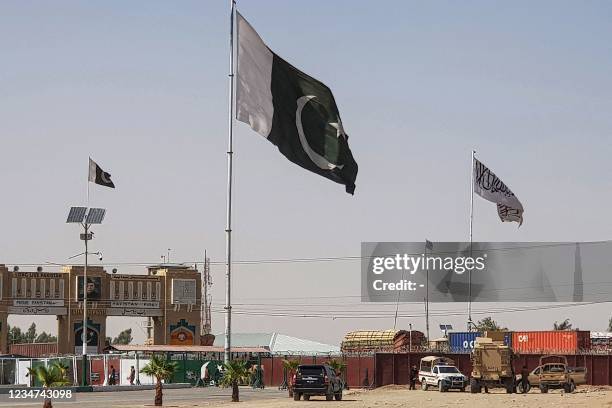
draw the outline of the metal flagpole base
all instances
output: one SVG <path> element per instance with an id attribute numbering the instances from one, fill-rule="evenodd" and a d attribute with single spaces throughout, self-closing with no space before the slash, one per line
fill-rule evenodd
<path id="1" fill-rule="evenodd" d="M 87 386 L 88 384 L 87 378 L 88 370 L 88 359 L 86 354 L 85 353 L 82 357 L 82 367 L 81 386 Z"/>

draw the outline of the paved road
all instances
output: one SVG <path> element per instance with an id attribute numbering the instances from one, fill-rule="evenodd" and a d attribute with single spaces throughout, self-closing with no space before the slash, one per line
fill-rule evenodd
<path id="1" fill-rule="evenodd" d="M 99 392 L 87 393 L 77 393 L 76 398 L 68 401 L 53 401 L 54 408 L 70 407 L 75 408 L 96 408 L 127 407 L 134 408 L 145 405 L 153 406 L 154 390 L 138 391 Z M 171 389 L 164 390 L 164 406 L 173 406 L 203 404 L 218 401 L 230 401 L 231 389 L 211 387 L 206 388 Z M 247 401 L 261 399 L 287 398 L 287 391 L 278 391 L 275 387 L 263 390 L 254 390 L 248 387 L 241 387 L 240 392 L 241 400 Z M 40 408 L 43 400 L 10 400 L 7 395 L 0 395 L 0 407 L 33 408 Z"/>

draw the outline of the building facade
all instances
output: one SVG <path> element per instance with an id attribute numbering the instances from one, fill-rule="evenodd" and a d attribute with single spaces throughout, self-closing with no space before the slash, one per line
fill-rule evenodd
<path id="1" fill-rule="evenodd" d="M 146 275 L 107 273 L 101 266 L 89 266 L 87 270 L 87 283 L 83 282 L 83 266 L 65 266 L 58 272 L 23 272 L 16 270 L 10 271 L 5 265 L 0 265 L 0 353 L 8 353 L 8 340 L 7 321 L 9 314 L 56 316 L 58 327 L 58 354 L 81 354 L 83 342 L 83 305 L 84 291 L 87 291 L 87 311 L 86 338 L 88 354 L 100 353 L 105 346 L 106 332 L 106 317 L 111 316 L 142 317 L 148 321 L 149 343 L 161 345 L 200 345 L 200 331 L 201 277 L 197 269 L 181 265 L 161 265 L 148 267 Z"/>

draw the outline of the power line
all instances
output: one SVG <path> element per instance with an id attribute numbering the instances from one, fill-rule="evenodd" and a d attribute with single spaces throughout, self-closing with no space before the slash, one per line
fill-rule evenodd
<path id="1" fill-rule="evenodd" d="M 372 258 L 372 256 L 356 256 L 305 257 L 293 258 L 277 258 L 246 260 L 234 260 L 231 264 L 238 265 L 278 264 L 289 263 L 333 262 L 336 261 L 354 261 Z M 494 251 L 505 252 L 517 250 L 532 249 L 551 248 L 576 245 L 575 242 L 565 242 L 561 243 L 535 244 L 534 245 L 496 248 L 489 248 L 481 250 L 474 249 L 475 252 L 482 251 Z M 159 265 L 159 260 L 147 262 L 105 262 L 99 266 L 141 266 L 145 267 L 150 266 Z M 5 265 L 11 265 L 27 267 L 34 267 L 44 265 L 55 267 L 62 267 L 70 264 L 59 262 L 48 262 L 37 263 L 27 262 L 23 263 L 19 262 L 6 262 Z M 199 259 L 195 260 L 184 261 L 176 263 L 185 265 L 198 264 L 203 264 L 204 260 Z M 580 242 L 579 245 L 586 245 L 607 244 L 612 242 L 612 241 L 602 241 Z M 434 251 L 429 255 L 455 254 L 461 251 Z M 211 260 L 210 265 L 225 265 L 225 260 Z M 422 252 L 406 253 L 406 255 L 413 256 L 421 256 Z M 376 255 L 383 257 L 395 256 L 396 253 L 385 255 Z"/>
<path id="2" fill-rule="evenodd" d="M 329 311 L 321 311 L 320 313 L 308 312 L 285 313 L 275 312 L 254 311 L 237 309 L 232 312 L 241 315 L 275 317 L 312 318 L 330 319 L 334 320 L 339 319 L 387 319 L 391 318 L 389 311 L 379 314 L 365 314 L 369 311 L 360 311 L 354 315 L 344 314 L 335 314 Z M 599 301 L 597 302 L 573 303 L 569 304 L 540 306 L 519 308 L 511 308 L 496 310 L 492 309 L 473 310 L 473 314 L 484 315 L 490 315 L 510 313 L 518 313 L 527 311 L 542 310 L 558 309 L 608 303 L 611 301 Z M 452 312 L 443 312 L 435 311 L 430 315 L 437 316 L 464 316 L 465 312 L 461 310 L 456 310 Z M 424 313 L 417 313 L 415 314 L 398 314 L 398 318 L 411 318 L 415 319 L 424 317 Z M 224 309 L 213 309 L 213 313 L 223 313 Z"/>

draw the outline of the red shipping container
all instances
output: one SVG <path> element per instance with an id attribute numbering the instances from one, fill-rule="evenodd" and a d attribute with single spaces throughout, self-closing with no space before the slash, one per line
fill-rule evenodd
<path id="1" fill-rule="evenodd" d="M 567 354 L 565 353 L 573 354 L 581 351 L 590 350 L 590 331 L 521 331 L 519 332 L 513 332 L 512 347 L 515 353 L 540 353 L 549 354 L 554 353 Z"/>

